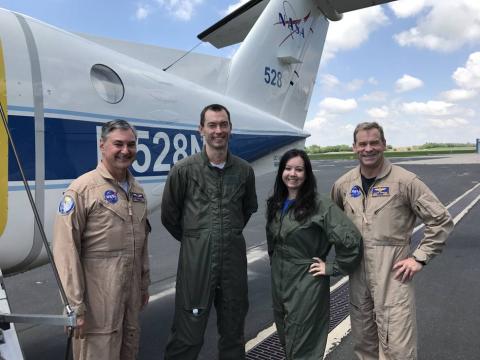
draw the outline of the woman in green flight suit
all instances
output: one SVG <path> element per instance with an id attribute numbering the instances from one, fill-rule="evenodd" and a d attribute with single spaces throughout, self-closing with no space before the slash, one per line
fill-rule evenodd
<path id="1" fill-rule="evenodd" d="M 349 274 L 359 264 L 361 255 L 361 236 L 354 225 L 329 198 L 319 196 L 316 191 L 316 182 L 310 161 L 306 153 L 301 150 L 293 149 L 286 152 L 281 158 L 272 196 L 267 201 L 267 224 L 266 229 L 271 268 L 272 290 L 274 317 L 280 341 L 285 351 L 287 360 L 317 360 L 323 358 L 329 327 L 330 275 Z M 326 259 L 332 244 L 335 248 L 335 258 L 331 261 Z"/>

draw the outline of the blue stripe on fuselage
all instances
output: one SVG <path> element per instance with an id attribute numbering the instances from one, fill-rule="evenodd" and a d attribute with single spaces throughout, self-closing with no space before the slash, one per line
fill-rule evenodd
<path id="1" fill-rule="evenodd" d="M 82 174 L 96 168 L 98 146 L 97 129 L 103 122 L 86 121 L 45 117 L 45 180 L 75 179 Z M 185 129 L 160 127 L 149 127 L 136 125 L 136 130 L 144 135 L 139 136 L 137 162 L 131 172 L 137 177 L 161 176 L 167 174 L 172 164 L 184 157 L 200 150 L 202 145 L 198 131 Z M 250 162 L 260 158 L 274 150 L 303 138 L 297 135 L 271 135 L 261 132 L 257 134 L 253 132 L 231 134 L 230 148 L 233 153 Z M 28 180 L 34 180 L 35 168 L 34 133 L 34 121 L 32 116 L 9 115 L 9 126 Z M 9 155 L 9 181 L 20 181 L 21 177 L 13 153 L 10 148 Z"/>

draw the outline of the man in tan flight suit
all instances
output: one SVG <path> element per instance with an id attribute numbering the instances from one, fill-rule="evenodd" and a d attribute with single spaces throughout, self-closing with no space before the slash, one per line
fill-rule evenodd
<path id="1" fill-rule="evenodd" d="M 384 156 L 386 142 L 382 127 L 376 122 L 360 124 L 355 128 L 353 150 L 358 154 L 359 166 L 349 171 L 335 182 L 332 191 L 332 198 L 359 229 L 364 239 L 364 256 L 361 264 L 350 277 L 350 312 L 352 333 L 355 339 L 354 353 L 359 360 L 393 359 L 417 359 L 417 335 L 414 290 L 411 280 L 432 258 L 441 252 L 448 236 L 453 227 L 453 222 L 447 210 L 427 186 L 414 174 L 390 163 Z M 410 248 L 412 233 L 417 217 L 421 219 L 425 227 L 423 239 L 412 253 Z"/>
<path id="2" fill-rule="evenodd" d="M 128 170 L 136 157 L 136 131 L 127 121 L 115 120 L 103 125 L 100 145 L 102 160 L 96 168 L 74 180 L 64 194 L 59 206 L 54 229 L 53 251 L 55 262 L 69 301 L 77 316 L 77 324 L 74 335 L 73 350 L 75 360 L 132 360 L 136 358 L 139 341 L 139 310 L 148 303 L 149 270 L 148 261 L 147 238 L 150 229 L 147 218 L 146 194 Z"/>

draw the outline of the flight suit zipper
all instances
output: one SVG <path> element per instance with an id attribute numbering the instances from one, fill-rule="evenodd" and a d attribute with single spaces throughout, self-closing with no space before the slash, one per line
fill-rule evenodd
<path id="1" fill-rule="evenodd" d="M 367 193 L 365 195 L 363 188 L 364 187 L 360 187 L 360 190 L 364 196 L 362 200 L 363 207 L 363 211 L 362 213 L 363 219 L 366 224 L 370 224 L 369 223 L 366 216 L 366 211 L 368 200 L 369 199 L 368 194 L 370 193 L 370 189 L 374 187 L 379 181 L 378 177 L 371 185 L 368 189 Z M 374 213 L 377 214 L 377 212 Z"/>
<path id="2" fill-rule="evenodd" d="M 132 202 L 130 194 L 130 190 L 131 185 L 129 184 L 126 192 L 123 188 L 123 187 L 118 184 L 118 185 L 122 190 L 125 194 L 127 201 L 128 214 L 130 218 L 130 222 L 132 234 L 132 250 L 133 254 L 131 268 L 131 279 L 134 279 L 135 263 L 136 250 L 135 241 L 136 241 L 135 236 L 135 230 L 133 209 Z"/>
<path id="3" fill-rule="evenodd" d="M 284 274 L 284 259 L 281 260 L 280 275 L 281 280 L 280 283 L 280 293 L 283 294 L 284 292 L 283 284 L 284 284 L 283 278 L 284 278 L 283 274 Z M 279 228 L 277 234 L 277 239 L 280 240 L 280 235 L 283 224 L 283 221 L 285 216 L 288 211 L 284 213 L 282 210 L 282 215 L 281 213 Z M 279 244 L 279 246 L 283 246 L 283 244 Z M 282 250 L 282 257 L 284 252 Z"/>
<path id="4" fill-rule="evenodd" d="M 363 208 L 362 215 L 363 220 L 367 225 L 369 224 L 368 220 L 366 216 L 366 211 L 368 199 L 368 190 L 367 193 L 364 192 L 363 187 L 360 187 L 360 190 L 363 196 L 362 200 L 362 204 Z M 373 184 L 372 185 L 373 187 Z"/>
<path id="5" fill-rule="evenodd" d="M 224 251 L 224 245 L 223 214 L 222 215 L 223 209 L 222 203 L 223 193 L 223 180 L 224 170 L 222 169 L 218 169 L 220 179 L 218 191 L 219 202 L 219 206 L 220 228 L 220 265 L 219 269 L 221 274 L 224 272 L 220 270 L 223 269 Z"/>

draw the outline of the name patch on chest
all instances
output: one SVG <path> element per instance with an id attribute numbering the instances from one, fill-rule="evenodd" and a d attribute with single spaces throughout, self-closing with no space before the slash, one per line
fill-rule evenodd
<path id="1" fill-rule="evenodd" d="M 361 195 L 361 191 L 359 186 L 358 185 L 354 185 L 356 186 L 353 186 L 350 193 L 351 197 L 355 198 L 360 196 Z"/>
<path id="2" fill-rule="evenodd" d="M 385 187 L 373 187 L 371 191 L 372 197 L 385 197 L 390 196 L 389 187 L 383 186 Z"/>
<path id="3" fill-rule="evenodd" d="M 104 199 L 108 202 L 112 204 L 114 204 L 118 202 L 118 194 L 113 190 L 106 190 L 104 194 Z"/>
<path id="4" fill-rule="evenodd" d="M 135 202 L 145 202 L 145 198 L 143 193 L 137 193 L 131 192 L 133 193 L 130 193 L 132 201 Z"/>

